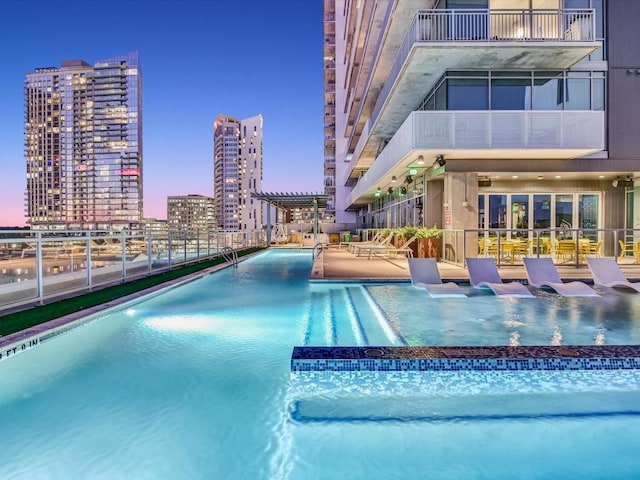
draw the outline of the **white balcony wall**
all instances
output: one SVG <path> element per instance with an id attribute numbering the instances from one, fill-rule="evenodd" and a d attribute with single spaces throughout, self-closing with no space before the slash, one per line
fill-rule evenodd
<path id="1" fill-rule="evenodd" d="M 353 189 L 348 200 L 349 206 L 364 196 L 372 194 L 379 185 L 386 183 L 385 176 L 390 177 L 392 170 L 406 166 L 419 153 L 425 154 L 425 158 L 443 153 L 448 159 L 462 158 L 467 159 L 499 158 L 510 159 L 535 158 L 575 158 L 603 150 L 605 145 L 604 132 L 604 112 L 598 111 L 420 111 L 412 112 Z"/>
<path id="2" fill-rule="evenodd" d="M 496 150 L 500 149 L 519 150 L 527 149 L 580 150 L 582 155 L 604 149 L 604 112 L 594 111 L 439 111 L 435 112 L 413 112 L 397 133 L 404 128 L 414 128 L 414 149 L 456 150 Z M 499 152 L 476 152 L 476 156 L 487 159 L 492 154 L 499 155 Z M 526 158 L 526 152 L 509 152 L 518 158 Z M 561 151 L 553 154 L 565 158 Z"/>

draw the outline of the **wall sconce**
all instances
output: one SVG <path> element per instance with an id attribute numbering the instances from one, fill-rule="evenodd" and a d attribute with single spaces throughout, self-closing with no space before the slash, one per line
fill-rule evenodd
<path id="1" fill-rule="evenodd" d="M 407 194 L 407 190 L 406 187 L 402 186 L 401 188 L 400 186 L 399 193 L 402 197 L 403 196 Z"/>
<path id="2" fill-rule="evenodd" d="M 388 192 L 389 195 L 393 194 L 393 188 L 391 187 L 389 187 L 387 192 Z"/>
<path id="3" fill-rule="evenodd" d="M 436 156 L 435 161 L 437 163 L 439 167 L 441 167 L 445 166 L 446 162 L 443 155 L 441 154 Z"/>
<path id="4" fill-rule="evenodd" d="M 614 188 L 617 187 L 633 187 L 634 183 L 632 179 L 628 177 L 619 177 L 621 178 L 617 178 L 612 181 L 612 185 Z"/>
<path id="5" fill-rule="evenodd" d="M 381 189 L 379 186 L 374 194 L 375 197 L 379 197 L 381 194 Z"/>
<path id="6" fill-rule="evenodd" d="M 408 175 L 405 180 L 405 181 L 407 184 L 411 184 L 413 181 L 413 177 L 412 179 L 411 175 Z"/>
<path id="7" fill-rule="evenodd" d="M 394 183 L 398 182 L 397 181 L 397 180 L 396 176 L 392 176 L 391 182 Z"/>

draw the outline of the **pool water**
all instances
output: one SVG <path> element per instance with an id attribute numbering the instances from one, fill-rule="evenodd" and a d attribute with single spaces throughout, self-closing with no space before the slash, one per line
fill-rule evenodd
<path id="1" fill-rule="evenodd" d="M 237 269 L 227 269 L 98 316 L 96 320 L 0 363 L 0 418 L 3 436 L 0 469 L 6 479 L 148 479 L 171 478 L 233 479 L 524 478 L 639 478 L 640 373 L 635 371 L 559 372 L 324 372 L 291 374 L 289 361 L 293 345 L 355 341 L 387 345 L 434 341 L 440 344 L 497 340 L 505 344 L 517 330 L 521 342 L 552 339 L 559 330 L 563 344 L 573 340 L 573 331 L 585 330 L 574 338 L 593 343 L 599 331 L 603 342 L 634 340 L 635 329 L 628 325 L 637 306 L 633 298 L 618 295 L 590 309 L 553 297 L 536 298 L 528 305 L 482 296 L 454 301 L 430 299 L 409 285 L 329 285 L 310 285 L 311 252 L 302 250 L 272 250 L 241 263 Z"/>

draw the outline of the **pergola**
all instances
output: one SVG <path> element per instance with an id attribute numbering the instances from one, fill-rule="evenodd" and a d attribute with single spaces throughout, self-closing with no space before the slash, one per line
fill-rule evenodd
<path id="1" fill-rule="evenodd" d="M 266 202 L 278 208 L 289 210 L 297 208 L 313 208 L 313 222 L 314 244 L 316 241 L 316 237 L 318 233 L 318 208 L 326 208 L 328 195 L 319 193 L 279 193 L 251 192 L 252 198 Z M 267 245 L 271 245 L 271 233 L 272 229 L 271 220 L 271 209 L 267 209 L 266 229 Z"/>

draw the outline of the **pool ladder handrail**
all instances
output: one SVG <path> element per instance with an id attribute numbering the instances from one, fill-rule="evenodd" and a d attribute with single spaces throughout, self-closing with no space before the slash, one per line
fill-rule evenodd
<path id="1" fill-rule="evenodd" d="M 314 259 L 321 253 L 322 253 L 327 244 L 320 242 L 319 242 L 314 245 L 312 253 L 312 259 Z"/>
<path id="2" fill-rule="evenodd" d="M 222 257 L 228 262 L 232 264 L 233 266 L 237 266 L 238 262 L 238 255 L 236 250 L 235 250 L 231 247 L 224 247 L 220 252 Z"/>

